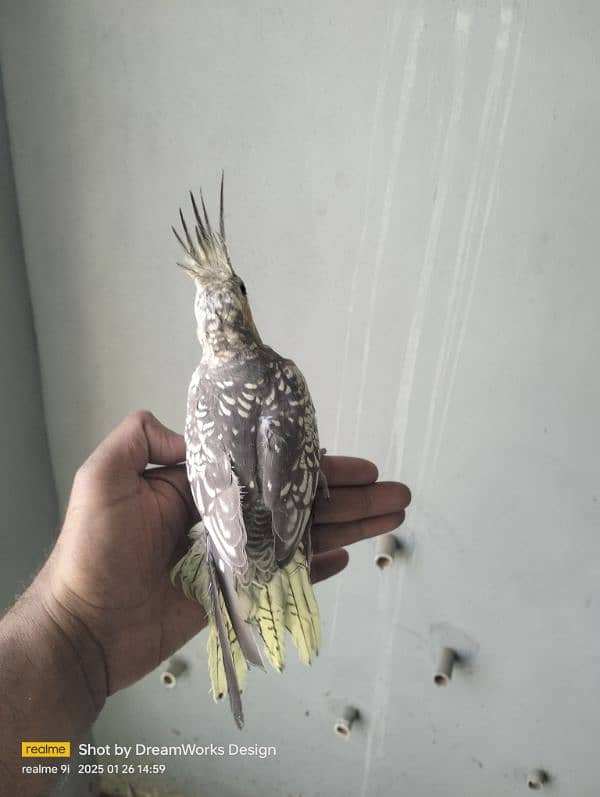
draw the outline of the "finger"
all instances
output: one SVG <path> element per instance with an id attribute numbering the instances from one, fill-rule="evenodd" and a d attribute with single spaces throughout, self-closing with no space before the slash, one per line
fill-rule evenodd
<path id="1" fill-rule="evenodd" d="M 208 621 L 203 607 L 194 601 L 187 599 L 179 587 L 174 587 L 169 581 L 165 583 L 161 627 L 161 646 L 158 657 L 162 660 L 168 657 L 206 626 Z"/>
<path id="2" fill-rule="evenodd" d="M 141 475 L 148 464 L 174 465 L 185 460 L 185 442 L 183 436 L 163 425 L 151 412 L 141 410 L 128 415 L 108 436 L 98 447 L 89 459 L 103 469 L 122 470 L 132 470 Z"/>
<path id="3" fill-rule="evenodd" d="M 323 496 L 318 496 L 315 505 L 315 523 L 337 523 L 351 521 L 386 514 L 392 514 L 403 510 L 409 505 L 411 498 L 410 490 L 406 485 L 396 482 L 380 482 L 359 487 L 336 487 L 331 490 L 329 500 Z"/>
<path id="4" fill-rule="evenodd" d="M 378 470 L 375 464 L 367 460 L 355 457 L 341 456 L 324 456 L 321 461 L 321 468 L 325 474 L 329 486 L 335 486 L 365 484 L 369 484 L 375 482 L 378 477 Z"/>
<path id="5" fill-rule="evenodd" d="M 312 541 L 314 552 L 322 553 L 382 534 L 388 533 L 400 526 L 404 520 L 406 514 L 402 510 L 398 512 L 350 522 L 319 525 L 313 526 Z"/>
<path id="6" fill-rule="evenodd" d="M 192 496 L 186 471 L 185 465 L 158 467 L 146 470 L 144 474 L 144 479 L 157 489 L 161 489 L 160 484 L 166 484 L 172 488 L 179 497 L 182 508 L 186 515 L 186 529 L 197 523 L 200 518 L 199 513 Z"/>
<path id="7" fill-rule="evenodd" d="M 324 580 L 342 571 L 346 566 L 349 560 L 349 554 L 343 549 L 340 548 L 335 550 L 330 551 L 315 556 L 311 563 L 311 580 L 314 583 Z"/>

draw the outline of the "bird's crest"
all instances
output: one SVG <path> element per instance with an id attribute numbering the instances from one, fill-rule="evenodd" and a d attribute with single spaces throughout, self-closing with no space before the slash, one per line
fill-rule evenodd
<path id="1" fill-rule="evenodd" d="M 235 274 L 234 270 L 229 257 L 226 241 L 224 221 L 224 208 L 223 189 L 224 177 L 223 172 L 221 176 L 220 198 L 219 231 L 214 231 L 211 226 L 201 190 L 200 195 L 202 215 L 199 211 L 194 195 L 190 192 L 195 221 L 194 229 L 195 233 L 195 239 L 191 236 L 181 208 L 179 211 L 185 242 L 173 226 L 173 232 L 185 253 L 184 261 L 177 264 L 193 277 L 202 280 L 209 280 L 219 276 L 226 278 Z"/>

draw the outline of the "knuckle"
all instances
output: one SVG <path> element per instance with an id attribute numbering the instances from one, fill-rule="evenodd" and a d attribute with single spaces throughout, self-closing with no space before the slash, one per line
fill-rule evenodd
<path id="1" fill-rule="evenodd" d="M 154 416 L 149 410 L 143 409 L 138 409 L 127 416 L 127 420 L 131 423 L 136 426 L 143 426 L 145 423 L 154 421 Z"/>
<path id="2" fill-rule="evenodd" d="M 90 479 L 93 478 L 94 463 L 91 457 L 88 457 L 76 470 L 73 481 L 74 486 L 83 486 L 89 483 Z"/>

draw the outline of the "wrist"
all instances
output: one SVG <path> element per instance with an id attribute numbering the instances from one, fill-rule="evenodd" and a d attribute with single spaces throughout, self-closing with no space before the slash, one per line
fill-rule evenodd
<path id="1" fill-rule="evenodd" d="M 76 619 L 67 617 L 47 588 L 47 574 L 42 571 L 30 587 L 0 621 L 0 780 L 0 792 L 4 793 L 4 786 L 25 797 L 46 793 L 50 781 L 47 775 L 23 775 L 20 742 L 30 740 L 64 740 L 76 742 L 95 720 L 104 702 L 106 690 L 95 642 Z"/>
<path id="2" fill-rule="evenodd" d="M 103 707 L 107 696 L 107 673 L 102 647 L 84 621 L 67 606 L 67 602 L 61 598 L 61 592 L 53 576 L 53 560 L 51 557 L 27 591 L 18 602 L 17 607 L 26 599 L 21 611 L 31 618 L 53 646 L 57 656 L 71 674 L 74 686 L 78 685 L 81 692 L 80 698 L 87 707 L 87 712 L 94 714 L 93 720 Z"/>

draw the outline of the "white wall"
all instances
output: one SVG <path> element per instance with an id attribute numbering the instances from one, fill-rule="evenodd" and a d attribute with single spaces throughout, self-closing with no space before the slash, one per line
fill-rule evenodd
<path id="1" fill-rule="evenodd" d="M 46 437 L 35 339 L 23 252 L 5 116 L 4 98 L 0 76 L 0 376 L 0 502 L 2 509 L 2 533 L 0 537 L 0 613 L 10 605 L 27 584 L 41 563 L 57 528 L 57 505 Z"/>
<path id="2" fill-rule="evenodd" d="M 247 742 L 279 745 L 277 761 L 179 760 L 168 768 L 181 794 L 316 794 L 509 795 L 523 788 L 526 769 L 542 764 L 554 774 L 553 795 L 596 794 L 595 740 L 600 731 L 596 697 L 600 685 L 598 487 L 598 253 L 600 12 L 596 3 L 549 0 L 358 2 L 74 2 L 5 2 L 2 36 L 10 124 L 58 490 L 64 502 L 76 465 L 115 422 L 134 407 L 147 406 L 173 427 L 182 428 L 186 383 L 196 361 L 190 285 L 173 265 L 178 250 L 168 231 L 189 188 L 201 185 L 215 208 L 220 168 L 226 170 L 228 227 L 232 255 L 247 284 L 264 340 L 299 362 L 310 383 L 328 450 L 373 456 L 386 478 L 403 478 L 414 490 L 405 532 L 416 540 L 413 561 L 382 576 L 372 566 L 370 543 L 355 547 L 347 575 L 319 589 L 326 631 L 322 657 L 310 673 L 293 664 L 284 677 L 254 675 L 247 691 Z M 234 734 L 226 709 L 209 703 L 202 636 L 187 648 L 194 668 L 187 688 L 162 693 L 154 675 L 112 699 L 95 728 L 98 742 L 228 741 Z M 442 633 L 466 638 L 479 655 L 445 692 L 432 688 L 431 652 Z M 359 705 L 365 716 L 364 728 L 343 745 L 330 731 L 335 711 L 346 700 Z"/>
<path id="3" fill-rule="evenodd" d="M 58 504 L 48 446 L 39 368 L 38 355 L 21 234 L 18 203 L 15 188 L 6 117 L 5 100 L 0 73 L 0 404 L 0 500 L 3 520 L 0 538 L 0 614 L 8 607 L 30 582 L 49 552 L 60 527 Z M 58 783 L 53 793 L 57 797 L 80 797 L 88 788 L 89 777 L 81 776 Z"/>

